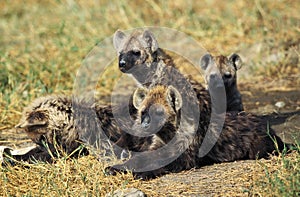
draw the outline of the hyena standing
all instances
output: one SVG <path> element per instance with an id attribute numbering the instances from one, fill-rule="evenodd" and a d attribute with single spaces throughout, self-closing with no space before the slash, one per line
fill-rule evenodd
<path id="1" fill-rule="evenodd" d="M 149 89 L 140 88 L 134 93 L 133 104 L 138 110 L 136 120 L 134 126 L 136 135 L 139 135 L 148 133 L 150 137 L 141 147 L 141 151 L 149 151 L 143 155 L 135 155 L 126 162 L 122 164 L 106 168 L 110 174 L 114 174 L 119 171 L 128 170 L 132 170 L 135 177 L 145 179 L 153 178 L 169 172 L 177 172 L 195 167 L 200 167 L 204 165 L 222 162 L 227 162 L 244 159 L 253 159 L 266 157 L 271 153 L 277 149 L 273 141 L 277 141 L 278 149 L 282 150 L 284 145 L 280 138 L 275 135 L 271 129 L 267 134 L 267 124 L 263 122 L 255 116 L 247 113 L 227 113 L 223 130 L 210 151 L 204 156 L 200 156 L 201 147 L 203 140 L 207 133 L 207 126 L 209 123 L 209 107 L 204 100 L 199 97 L 198 103 L 200 110 L 200 117 L 197 131 L 193 136 L 189 131 L 188 125 L 182 124 L 182 122 L 186 117 L 181 111 L 184 104 L 181 95 L 177 89 L 172 86 L 163 86 L 159 85 Z M 171 162 L 162 167 L 161 164 L 166 158 L 170 158 Z M 172 146 L 165 151 L 162 151 L 161 147 L 165 147 L 172 142 Z M 212 134 L 218 136 L 216 130 L 212 126 Z M 148 171 L 134 171 L 138 169 L 153 169 Z M 154 155 L 150 155 L 154 150 L 159 151 Z"/>
<path id="2" fill-rule="evenodd" d="M 237 87 L 237 70 L 242 67 L 242 61 L 239 55 L 233 54 L 230 56 L 228 58 L 222 55 L 218 56 L 213 56 L 209 54 L 205 54 L 200 60 L 200 64 L 203 70 L 205 70 L 205 80 L 207 84 L 207 89 L 213 92 L 217 93 L 220 89 L 225 88 L 226 97 L 227 105 L 226 111 L 245 111 L 242 103 L 242 98 L 240 93 Z M 213 95 L 215 94 L 210 94 Z"/>

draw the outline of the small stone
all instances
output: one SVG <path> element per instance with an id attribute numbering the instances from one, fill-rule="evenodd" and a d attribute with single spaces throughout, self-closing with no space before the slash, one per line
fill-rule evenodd
<path id="1" fill-rule="evenodd" d="M 22 92 L 22 96 L 25 98 L 29 97 L 28 96 L 28 91 L 26 90 Z"/>
<path id="2" fill-rule="evenodd" d="M 279 108 L 282 108 L 286 105 L 285 104 L 283 101 L 279 101 L 275 103 L 275 106 Z"/>
<path id="3" fill-rule="evenodd" d="M 105 196 L 108 197 L 146 197 L 146 195 L 141 191 L 135 188 L 127 188 L 125 189 L 120 189 L 116 190 L 113 194 L 109 193 Z"/>

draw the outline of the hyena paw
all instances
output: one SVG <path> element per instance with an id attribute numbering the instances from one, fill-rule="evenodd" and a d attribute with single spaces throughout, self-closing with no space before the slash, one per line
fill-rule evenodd
<path id="1" fill-rule="evenodd" d="M 119 167 L 117 166 L 119 165 L 114 165 L 116 166 L 110 166 L 105 168 L 105 174 L 108 175 L 114 176 L 118 173 L 126 173 L 128 172 L 123 170 Z"/>
<path id="2" fill-rule="evenodd" d="M 150 180 L 156 178 L 156 176 L 153 172 L 149 171 L 147 172 L 133 172 L 134 179 L 139 180 L 145 180 L 143 181 Z"/>

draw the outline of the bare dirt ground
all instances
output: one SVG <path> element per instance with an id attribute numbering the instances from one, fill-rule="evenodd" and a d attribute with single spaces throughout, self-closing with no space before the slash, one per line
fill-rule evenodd
<path id="1" fill-rule="evenodd" d="M 257 89 L 254 81 L 253 83 L 241 84 L 241 91 L 244 95 L 243 100 L 247 111 L 260 115 L 265 118 L 269 121 L 271 126 L 276 132 L 285 142 L 289 143 L 293 143 L 295 139 L 300 139 L 300 94 L 299 87 L 290 85 L 286 88 L 280 87 L 276 87 L 274 82 L 267 82 L 263 85 L 261 85 Z M 293 81 L 286 81 L 287 83 Z"/>

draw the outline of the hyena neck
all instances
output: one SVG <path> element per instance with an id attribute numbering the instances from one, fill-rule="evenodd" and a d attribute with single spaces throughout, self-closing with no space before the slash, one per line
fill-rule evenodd
<path id="1" fill-rule="evenodd" d="M 210 119 L 210 117 L 212 113 L 212 109 L 211 108 L 212 106 L 210 97 L 207 91 L 203 91 L 202 95 L 200 96 L 199 101 L 200 117 L 199 126 L 205 126 L 209 125 Z"/>
<path id="2" fill-rule="evenodd" d="M 145 86 L 145 84 L 149 83 L 149 76 L 153 75 L 152 72 L 153 74 L 153 69 L 152 69 L 145 64 L 142 69 L 137 69 L 132 73 L 131 74 L 138 84 L 140 84 L 144 86 Z"/>
<path id="3" fill-rule="evenodd" d="M 153 55 L 155 57 L 153 62 L 156 62 L 157 63 L 161 61 L 163 62 L 165 66 L 175 68 L 175 64 L 172 57 L 166 53 L 163 49 L 158 48 L 158 49 L 155 53 L 157 54 Z"/>
<path id="4" fill-rule="evenodd" d="M 229 98 L 233 96 L 238 92 L 237 85 L 238 84 L 234 83 L 229 86 L 225 86 L 225 89 L 227 98 Z"/>
<path id="5" fill-rule="evenodd" d="M 143 85 L 144 86 L 148 88 L 155 85 L 162 84 L 168 69 L 174 68 L 175 66 L 171 57 L 162 50 L 163 49 L 158 48 L 155 52 L 150 55 L 151 57 L 151 65 L 149 66 L 150 68 L 147 73 L 147 76 L 142 79 L 145 79 Z M 142 81 L 140 80 L 136 79 L 139 81 Z"/>
<path id="6" fill-rule="evenodd" d="M 160 60 L 164 61 L 166 65 L 174 65 L 173 61 L 170 55 L 167 54 L 163 49 L 159 48 L 152 54 L 153 60 L 153 62 L 159 62 Z"/>
<path id="7" fill-rule="evenodd" d="M 170 142 L 173 138 L 175 136 L 176 132 L 175 132 L 177 129 L 174 124 L 173 124 L 169 122 L 167 122 L 160 130 L 160 131 L 156 133 L 157 136 L 165 143 L 166 143 Z"/>
<path id="8" fill-rule="evenodd" d="M 245 110 L 243 108 L 242 102 L 241 95 L 237 87 L 237 84 L 235 83 L 230 87 L 226 87 L 226 92 L 227 106 L 227 110 L 225 111 L 241 111 Z"/>

